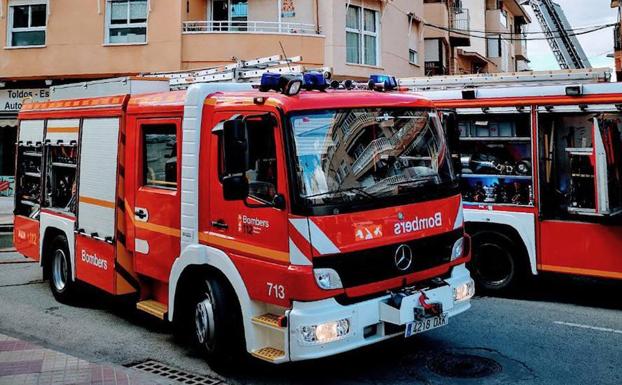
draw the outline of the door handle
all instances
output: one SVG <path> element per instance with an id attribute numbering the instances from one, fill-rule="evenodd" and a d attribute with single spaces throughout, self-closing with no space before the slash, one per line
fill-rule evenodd
<path id="1" fill-rule="evenodd" d="M 228 229 L 228 226 L 224 220 L 216 220 L 218 221 L 213 221 L 211 222 L 212 226 L 221 229 Z"/>
<path id="2" fill-rule="evenodd" d="M 140 218 L 138 219 L 143 219 L 147 218 L 147 212 L 145 210 L 141 209 L 136 209 L 135 212 L 136 217 Z"/>

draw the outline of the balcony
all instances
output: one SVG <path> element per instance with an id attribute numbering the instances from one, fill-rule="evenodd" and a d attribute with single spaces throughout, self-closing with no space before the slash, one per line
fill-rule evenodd
<path id="1" fill-rule="evenodd" d="M 614 34 L 614 50 L 617 51 L 622 51 L 622 42 L 621 29 L 621 25 L 617 23 L 613 30 Z"/>
<path id="2" fill-rule="evenodd" d="M 187 21 L 182 24 L 182 69 L 202 68 L 226 64 L 230 64 L 233 57 L 242 59 L 272 56 L 281 52 L 280 43 L 282 44 L 288 56 L 303 56 L 303 62 L 299 64 L 311 67 L 322 67 L 324 63 L 324 36 L 314 24 L 262 21 Z"/>
<path id="3" fill-rule="evenodd" d="M 513 35 L 516 36 L 521 36 L 521 40 L 515 41 L 514 42 L 515 52 L 515 56 L 517 60 L 519 60 L 528 61 L 527 52 L 527 37 L 526 33 L 521 35 Z"/>
<path id="4" fill-rule="evenodd" d="M 470 19 L 469 10 L 464 8 L 453 8 L 449 10 L 451 15 L 450 22 L 450 27 L 451 31 L 449 35 L 450 44 L 455 47 L 462 46 L 470 46 Z"/>
<path id="5" fill-rule="evenodd" d="M 281 22 L 261 21 L 187 21 L 183 23 L 183 34 L 210 33 L 255 33 L 278 34 L 296 34 L 317 35 L 321 34 L 318 28 L 313 24 Z"/>

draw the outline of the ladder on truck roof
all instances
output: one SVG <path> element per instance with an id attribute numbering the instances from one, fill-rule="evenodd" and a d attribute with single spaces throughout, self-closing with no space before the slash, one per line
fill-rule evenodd
<path id="1" fill-rule="evenodd" d="M 489 87 L 517 87 L 562 84 L 584 84 L 609 82 L 611 79 L 611 69 L 607 68 L 593 68 L 588 69 L 563 70 L 543 71 L 533 71 L 502 73 L 444 76 L 403 78 L 399 80 L 399 86 L 408 88 L 415 91 L 454 89 Z"/>
<path id="2" fill-rule="evenodd" d="M 239 60 L 235 63 L 210 68 L 185 71 L 146 73 L 132 77 L 121 77 L 88 81 L 55 86 L 51 87 L 50 100 L 62 100 L 101 97 L 116 95 L 164 92 L 175 90 L 182 90 L 193 84 L 202 83 L 211 83 L 215 91 L 233 91 L 249 89 L 252 83 L 257 83 L 263 74 L 267 72 L 279 73 L 302 72 L 306 70 L 310 70 L 299 64 L 302 60 L 301 56 L 283 58 L 280 54 L 246 61 Z M 314 69 L 324 71 L 331 71 L 327 68 Z"/>
<path id="3" fill-rule="evenodd" d="M 236 60 L 236 63 L 207 68 L 186 71 L 166 72 L 162 72 L 143 74 L 143 76 L 148 77 L 169 78 L 171 89 L 184 89 L 193 84 L 199 83 L 220 82 L 240 82 L 245 83 L 258 81 L 264 73 L 268 72 L 275 73 L 289 73 L 294 72 L 301 73 L 312 68 L 307 68 L 301 64 L 295 64 L 302 62 L 302 56 L 288 57 L 284 57 L 281 55 L 273 55 L 275 56 L 264 57 L 251 60 Z M 313 68 L 315 70 L 324 71 L 331 71 L 327 68 Z"/>

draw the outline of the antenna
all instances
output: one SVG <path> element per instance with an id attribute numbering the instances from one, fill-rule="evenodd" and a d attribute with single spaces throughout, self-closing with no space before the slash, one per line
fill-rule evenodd
<path id="1" fill-rule="evenodd" d="M 283 45 L 281 41 L 279 41 L 279 44 L 285 60 L 287 64 L 289 70 L 292 71 L 292 69 L 290 65 L 290 61 L 284 49 Z"/>

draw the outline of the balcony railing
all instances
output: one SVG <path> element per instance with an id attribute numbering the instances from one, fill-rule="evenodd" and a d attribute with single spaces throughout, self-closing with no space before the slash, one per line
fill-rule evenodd
<path id="1" fill-rule="evenodd" d="M 465 8 L 458 9 L 453 9 L 451 13 L 450 25 L 451 29 L 457 32 L 461 33 L 468 34 L 470 30 L 470 19 L 469 10 Z"/>
<path id="2" fill-rule="evenodd" d="M 622 50 L 622 43 L 621 28 L 620 24 L 616 24 L 614 28 L 614 51 L 618 51 Z"/>
<path id="3" fill-rule="evenodd" d="M 296 34 L 319 35 L 320 33 L 316 25 L 311 24 L 284 22 L 254 21 L 188 21 L 183 23 L 183 33 L 193 34 L 194 33 L 256 33 L 279 34 Z"/>
<path id="4" fill-rule="evenodd" d="M 430 62 L 426 61 L 424 67 L 425 65 L 425 75 L 428 76 L 447 75 L 448 73 L 448 68 L 440 62 Z"/>

